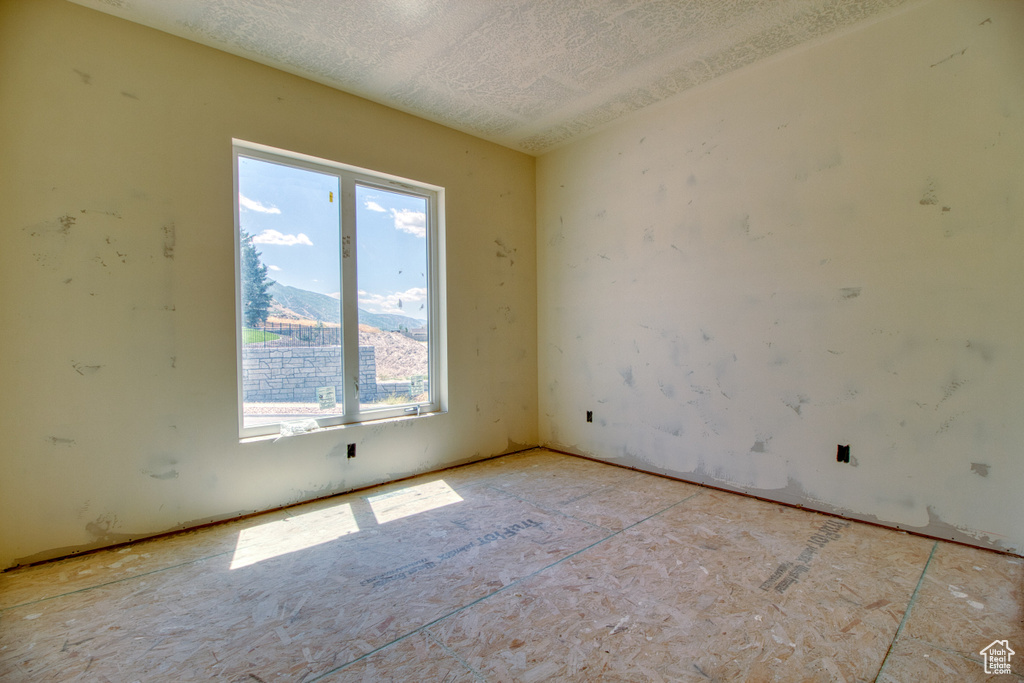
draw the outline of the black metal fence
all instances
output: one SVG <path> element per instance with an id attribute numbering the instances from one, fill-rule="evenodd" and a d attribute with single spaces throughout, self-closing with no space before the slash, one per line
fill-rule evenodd
<path id="1" fill-rule="evenodd" d="M 252 336 L 252 340 L 246 343 L 264 346 L 299 346 L 308 347 L 331 346 L 341 346 L 341 327 L 314 326 L 285 323 L 266 323 L 257 329 Z"/>

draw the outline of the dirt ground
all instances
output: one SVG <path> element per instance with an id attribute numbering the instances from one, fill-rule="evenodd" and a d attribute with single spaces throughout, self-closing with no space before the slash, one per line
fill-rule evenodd
<path id="1" fill-rule="evenodd" d="M 415 375 L 426 375 L 428 368 L 427 343 L 413 340 L 397 332 L 382 331 L 360 325 L 359 345 L 372 345 L 375 349 L 378 380 L 406 379 Z"/>

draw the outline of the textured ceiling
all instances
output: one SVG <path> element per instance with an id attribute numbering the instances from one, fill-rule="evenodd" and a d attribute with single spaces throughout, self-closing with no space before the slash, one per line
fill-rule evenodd
<path id="1" fill-rule="evenodd" d="M 907 0 L 72 0 L 77 3 L 254 60 L 531 154 L 541 153 L 627 114 L 672 96 L 694 86 L 797 45 L 820 40 L 833 33 L 891 12 Z"/>

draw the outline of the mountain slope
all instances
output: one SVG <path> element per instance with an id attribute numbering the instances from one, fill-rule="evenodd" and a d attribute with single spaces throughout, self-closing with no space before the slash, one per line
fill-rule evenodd
<path id="1" fill-rule="evenodd" d="M 271 314 L 280 317 L 302 319 L 337 325 L 341 323 L 340 304 L 339 300 L 326 295 L 281 284 L 275 282 L 267 288 L 277 305 L 273 307 Z M 392 314 L 377 314 L 359 309 L 359 323 L 385 330 L 397 330 L 401 327 L 413 329 L 425 326 L 427 321 L 410 317 Z"/>

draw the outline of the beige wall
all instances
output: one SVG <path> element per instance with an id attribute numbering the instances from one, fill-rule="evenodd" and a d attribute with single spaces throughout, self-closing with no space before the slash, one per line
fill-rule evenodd
<path id="1" fill-rule="evenodd" d="M 0 276 L 4 305 L 0 311 L 0 420 L 6 440 L 0 454 L 0 568 L 240 515 L 537 444 L 536 341 L 535 186 L 533 158 L 238 58 L 70 4 L 54 0 L 0 1 Z M 240 444 L 237 436 L 231 138 L 235 137 L 445 186 L 447 194 L 448 373 L 451 412 L 441 416 L 332 430 L 282 440 Z M 359 444 L 354 461 L 343 457 L 348 442 Z"/>
<path id="2" fill-rule="evenodd" d="M 538 160 L 539 377 L 541 442 L 555 447 L 678 477 L 993 548 L 1024 551 L 1024 400 L 1024 39 L 1024 3 L 936 0 L 818 46 L 790 53 L 734 74 L 545 156 Z M 851 444 L 851 464 L 836 463 L 836 444 Z"/>

